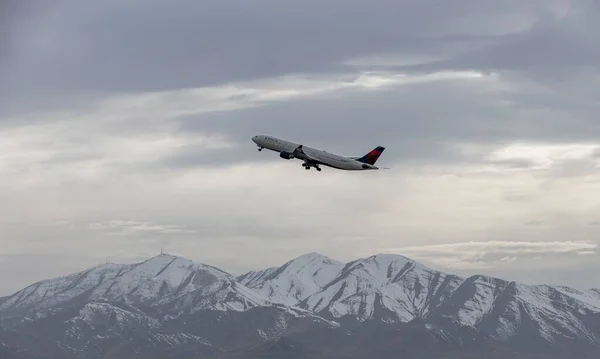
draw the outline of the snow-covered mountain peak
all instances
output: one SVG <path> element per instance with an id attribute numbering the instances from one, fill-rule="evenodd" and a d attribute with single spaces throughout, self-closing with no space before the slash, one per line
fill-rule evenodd
<path id="1" fill-rule="evenodd" d="M 301 263 L 305 262 L 305 263 L 318 261 L 325 262 L 337 263 L 341 263 L 341 262 L 334 260 L 324 255 L 317 252 L 311 252 L 298 256 L 295 258 L 287 262 L 289 263 L 293 262 L 297 263 Z"/>
<path id="2" fill-rule="evenodd" d="M 250 272 L 238 278 L 241 283 L 251 288 L 260 294 L 271 299 L 272 301 L 289 305 L 295 305 L 303 299 L 315 293 L 320 290 L 327 284 L 336 277 L 343 267 L 343 263 L 332 259 L 318 253 L 313 252 L 299 256 L 289 261 L 280 267 L 270 268 L 262 271 Z"/>
<path id="3" fill-rule="evenodd" d="M 293 276 L 306 279 L 311 278 L 309 281 L 314 281 L 317 285 L 322 286 L 328 283 L 343 267 L 343 263 L 317 253 L 312 252 L 298 257 L 289 261 L 285 264 L 269 275 L 268 279 L 273 279 L 282 275 Z M 334 271 L 337 273 L 330 273 Z"/>
<path id="4" fill-rule="evenodd" d="M 365 260 L 380 261 L 399 261 L 416 262 L 410 258 L 407 257 L 400 254 L 392 253 L 379 253 L 375 254 L 365 258 Z"/>
<path id="5" fill-rule="evenodd" d="M 18 310 L 33 309 L 37 307 L 50 306 L 65 302 L 85 293 L 103 282 L 114 278 L 125 269 L 128 265 L 114 264 L 101 264 L 84 271 L 65 276 L 57 277 L 35 283 L 21 290 L 6 298 L 0 306 L 0 311 L 7 310 Z"/>
<path id="6" fill-rule="evenodd" d="M 315 345 L 319 348 L 315 353 L 325 355 L 334 347 L 352 346 L 343 354 L 358 350 L 364 346 L 373 346 L 372 356 L 380 355 L 382 346 L 394 352 L 412 352 L 419 357 L 419 348 L 431 347 L 438 353 L 448 348 L 457 356 L 481 347 L 503 357 L 508 353 L 523 350 L 531 355 L 539 348 L 539 353 L 558 352 L 568 353 L 561 358 L 579 357 L 599 358 L 598 354 L 582 356 L 584 345 L 595 350 L 600 347 L 600 290 L 579 290 L 562 286 L 528 285 L 477 274 L 464 278 L 434 270 L 404 256 L 392 254 L 378 254 L 344 264 L 317 253 L 307 253 L 277 267 L 254 272 L 235 278 L 219 269 L 176 256 L 163 254 L 139 263 L 125 265 L 113 264 L 99 265 L 85 271 L 36 283 L 9 297 L 0 299 L 0 341 L 22 342 L 37 350 L 47 351 L 45 346 L 36 346 L 41 341 L 59 341 L 60 350 L 53 357 L 64 357 L 63 350 L 78 357 L 96 357 L 115 352 L 115 358 L 161 356 L 179 357 L 219 355 L 226 351 L 242 352 L 240 348 L 252 348 L 252 355 L 260 355 L 256 348 L 272 351 L 274 340 L 295 335 L 298 343 L 309 343 L 300 351 L 286 351 L 292 355 L 305 353 Z M 10 309 L 24 310 L 19 314 Z"/>
<path id="7" fill-rule="evenodd" d="M 0 311 L 7 310 L 32 310 L 49 308 L 65 304 L 74 300 L 95 300 L 99 299 L 122 300 L 134 299 L 135 301 L 146 302 L 158 301 L 163 297 L 173 295 L 177 292 L 190 291 L 220 281 L 230 281 L 234 279 L 231 275 L 214 267 L 194 262 L 188 259 L 167 254 L 162 254 L 139 263 L 126 265 L 122 264 L 105 264 L 96 266 L 88 270 L 62 277 L 55 278 L 39 282 L 20 291 L 7 298 L 0 306 Z"/>
<path id="8" fill-rule="evenodd" d="M 81 272 L 36 283 L 6 298 L 0 298 L 0 317 L 12 325 L 43 328 L 55 320 L 59 329 L 67 325 L 69 340 L 85 342 L 90 338 L 119 337 L 141 329 L 155 331 L 165 330 L 169 333 L 192 333 L 200 338 L 212 333 L 212 328 L 200 333 L 194 331 L 206 325 L 216 326 L 222 331 L 227 321 L 236 331 L 257 318 L 260 336 L 272 329 L 270 336 L 276 336 L 297 318 L 303 326 L 322 317 L 332 321 L 328 326 L 344 326 L 357 320 L 388 323 L 407 322 L 417 319 L 427 325 L 428 330 L 443 330 L 444 337 L 464 333 L 478 332 L 501 341 L 527 341 L 541 339 L 549 343 L 575 339 L 600 345 L 600 289 L 580 290 L 562 286 L 527 285 L 488 276 L 476 275 L 465 278 L 431 269 L 405 256 L 394 254 L 377 254 L 344 264 L 315 252 L 296 257 L 281 266 L 248 273 L 236 278 L 217 268 L 174 255 L 162 254 L 134 264 L 102 264 Z"/>
<path id="9" fill-rule="evenodd" d="M 104 282 L 94 290 L 92 296 L 113 299 L 118 299 L 125 296 L 134 297 L 143 302 L 158 300 L 165 296 L 184 290 L 194 290 L 199 285 L 208 285 L 221 280 L 231 280 L 232 278 L 229 274 L 213 267 L 197 263 L 185 258 L 165 254 L 161 254 L 145 261 L 128 267 L 112 280 Z"/>
<path id="10" fill-rule="evenodd" d="M 319 292 L 313 295 L 302 302 L 302 306 L 320 314 L 337 318 L 348 315 L 355 316 L 362 320 L 377 318 L 387 321 L 409 321 L 417 317 L 423 318 L 460 285 L 461 278 L 430 269 L 421 264 L 401 255 L 391 254 L 377 254 L 372 256 L 356 260 L 345 265 L 339 275 Z"/>
<path id="11" fill-rule="evenodd" d="M 170 267 L 170 271 L 174 268 L 182 269 L 182 268 L 208 271 L 217 276 L 222 276 L 231 278 L 230 274 L 218 268 L 205 264 L 193 261 L 186 258 L 174 255 L 162 253 L 136 265 L 133 265 L 140 268 L 144 268 L 150 271 L 156 271 L 160 272 L 165 270 Z"/>
<path id="12" fill-rule="evenodd" d="M 420 270 L 432 271 L 432 270 L 413 260 L 404 256 L 395 254 L 377 254 L 348 263 L 343 270 L 340 276 L 358 276 L 371 279 L 372 283 L 380 286 L 386 283 L 396 281 L 409 271 Z"/>
<path id="13" fill-rule="evenodd" d="M 168 275 L 182 276 L 193 270 L 200 271 L 205 271 L 215 276 L 215 277 L 232 279 L 233 277 L 228 273 L 218 268 L 205 264 L 193 261 L 183 257 L 166 254 L 161 254 L 152 258 L 137 265 L 135 270 L 142 270 L 146 269 L 151 272 L 155 272 L 156 276 L 169 274 Z"/>
<path id="14" fill-rule="evenodd" d="M 412 263 L 421 268 L 425 268 L 425 266 L 417 261 L 408 257 L 398 254 L 382 253 L 378 253 L 365 258 L 360 260 L 362 262 L 374 263 L 379 265 L 386 264 L 388 265 L 393 263 L 398 264 Z"/>

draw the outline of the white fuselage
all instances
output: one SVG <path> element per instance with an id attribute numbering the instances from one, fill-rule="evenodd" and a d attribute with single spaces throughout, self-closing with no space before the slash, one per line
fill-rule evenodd
<path id="1" fill-rule="evenodd" d="M 302 150 L 307 158 L 300 156 L 294 158 L 310 162 L 315 162 L 317 165 L 322 164 L 334 168 L 342 170 L 377 170 L 378 167 L 358 161 L 354 158 L 342 156 L 330 153 L 326 151 L 313 148 L 306 146 L 302 146 Z M 271 136 L 261 135 L 257 135 L 252 138 L 252 141 L 255 142 L 260 149 L 264 148 L 281 153 L 283 152 L 292 153 L 301 145 L 299 144 Z"/>

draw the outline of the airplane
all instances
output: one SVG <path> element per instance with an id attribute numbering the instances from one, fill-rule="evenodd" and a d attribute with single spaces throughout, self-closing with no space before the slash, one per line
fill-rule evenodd
<path id="1" fill-rule="evenodd" d="M 363 170 L 377 170 L 380 168 L 374 165 L 386 147 L 378 146 L 362 157 L 347 157 L 334 154 L 275 137 L 266 135 L 257 135 L 252 137 L 252 141 L 258 146 L 258 152 L 265 148 L 280 153 L 280 157 L 284 159 L 289 160 L 296 158 L 303 161 L 302 165 L 307 171 L 313 166 L 317 171 L 321 171 L 321 165 L 341 170 L 348 170 L 352 171 Z"/>

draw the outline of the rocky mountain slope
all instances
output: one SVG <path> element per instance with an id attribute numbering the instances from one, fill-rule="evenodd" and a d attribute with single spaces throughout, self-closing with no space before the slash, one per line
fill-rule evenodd
<path id="1" fill-rule="evenodd" d="M 397 357 L 401 354 L 424 358 L 435 354 L 507 358 L 517 357 L 578 358 L 600 356 L 600 290 L 581 291 L 565 287 L 540 285 L 532 286 L 479 275 L 465 278 L 434 270 L 403 256 L 382 254 L 342 263 L 316 253 L 310 253 L 294 259 L 279 267 L 250 272 L 237 277 L 217 268 L 170 255 L 159 255 L 141 263 L 125 265 L 106 264 L 78 273 L 39 282 L 0 300 L 0 353 L 9 358 L 146 358 L 251 357 L 266 354 L 282 357 L 375 358 Z"/>

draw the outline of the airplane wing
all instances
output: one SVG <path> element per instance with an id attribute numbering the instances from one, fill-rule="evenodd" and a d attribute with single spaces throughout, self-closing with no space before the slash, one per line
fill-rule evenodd
<path id="1" fill-rule="evenodd" d="M 303 159 L 307 156 L 304 151 L 302 147 L 303 147 L 303 145 L 299 145 L 293 152 L 294 157 Z"/>
<path id="2" fill-rule="evenodd" d="M 313 164 L 314 165 L 323 164 L 323 162 L 318 159 L 318 156 L 314 156 L 311 154 L 307 154 L 304 150 L 302 145 L 299 145 L 294 151 L 293 153 L 294 157 L 304 160 L 305 163 Z"/>
<path id="3" fill-rule="evenodd" d="M 299 145 L 293 152 L 294 157 L 302 159 L 306 161 L 314 161 L 317 160 L 313 158 L 307 154 L 306 153 L 303 148 L 303 145 Z"/>

